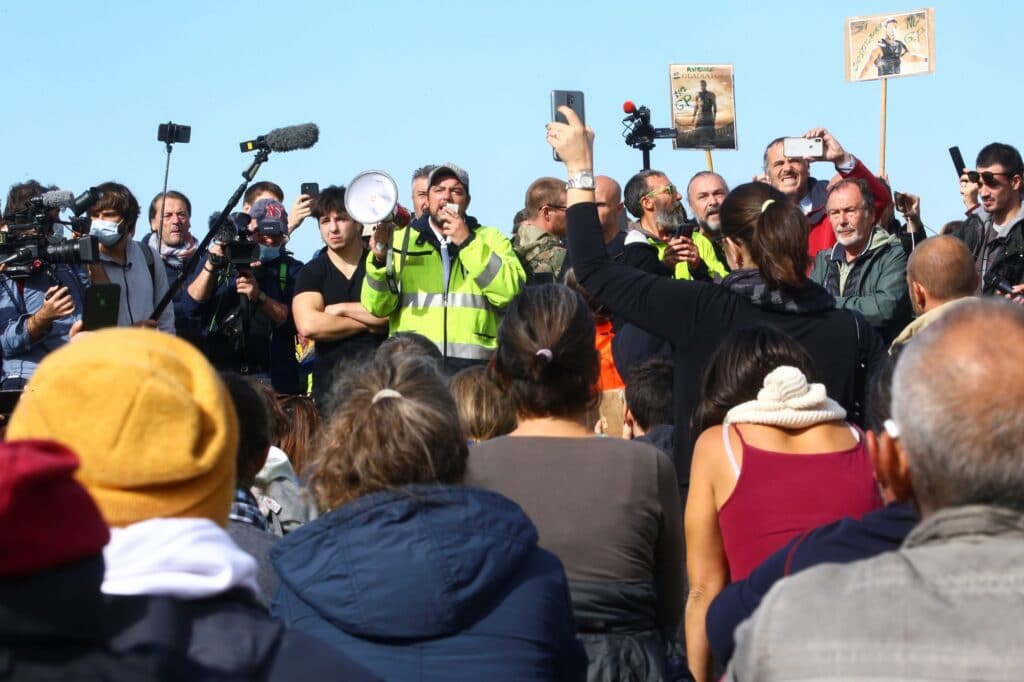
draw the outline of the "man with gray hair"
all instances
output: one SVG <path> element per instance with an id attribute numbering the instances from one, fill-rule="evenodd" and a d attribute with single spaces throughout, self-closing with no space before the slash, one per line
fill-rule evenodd
<path id="1" fill-rule="evenodd" d="M 707 238 L 712 245 L 717 259 L 725 270 L 729 270 L 723 247 L 721 243 L 721 228 L 720 209 L 729 191 L 728 185 L 722 176 L 712 171 L 705 170 L 697 173 L 691 178 L 687 186 L 687 199 L 699 227 L 700 234 Z"/>
<path id="2" fill-rule="evenodd" d="M 437 165 L 429 164 L 418 168 L 413 172 L 411 184 L 411 206 L 414 214 L 414 218 L 419 219 L 423 214 L 427 212 L 429 204 L 428 191 L 428 184 L 429 176 Z"/>
<path id="3" fill-rule="evenodd" d="M 970 300 L 944 315 L 908 343 L 896 367 L 893 386 L 893 415 L 885 425 L 896 446 L 879 452 L 878 473 L 899 497 L 913 500 L 923 519 L 897 551 L 848 565 L 821 565 L 780 582 L 771 590 L 753 617 L 737 629 L 737 648 L 726 678 L 731 680 L 854 679 L 1024 679 L 1024 629 L 1019 627 L 1024 576 L 1024 473 L 1024 422 L 1019 418 L 1024 396 L 1024 309 L 999 299 Z"/>

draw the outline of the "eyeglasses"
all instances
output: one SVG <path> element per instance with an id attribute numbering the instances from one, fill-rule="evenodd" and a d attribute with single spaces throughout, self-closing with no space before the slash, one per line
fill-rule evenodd
<path id="1" fill-rule="evenodd" d="M 555 210 L 567 210 L 567 206 L 565 205 L 548 204 L 544 205 L 548 208 Z"/>
<path id="2" fill-rule="evenodd" d="M 655 196 L 662 193 L 668 193 L 674 196 L 677 194 L 677 188 L 672 184 L 668 185 L 654 189 L 644 194 L 643 197 L 644 198 Z"/>
<path id="3" fill-rule="evenodd" d="M 990 188 L 994 188 L 999 186 L 999 182 L 995 178 L 995 176 L 1002 176 L 1011 177 L 1015 174 L 1003 172 L 993 172 L 987 171 L 983 172 L 969 171 L 966 173 L 968 180 L 972 183 L 977 184 L 981 183 Z"/>

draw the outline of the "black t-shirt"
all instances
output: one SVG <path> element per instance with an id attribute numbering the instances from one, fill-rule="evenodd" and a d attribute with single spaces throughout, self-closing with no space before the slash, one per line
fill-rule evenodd
<path id="1" fill-rule="evenodd" d="M 305 292 L 317 292 L 322 295 L 325 306 L 345 302 L 359 302 L 361 290 L 365 274 L 365 258 L 368 251 L 364 250 L 358 265 L 351 278 L 347 278 L 330 260 L 325 249 L 298 273 L 295 295 Z M 329 387 L 334 369 L 345 362 L 373 353 L 384 339 L 386 335 L 362 332 L 337 341 L 315 341 L 316 356 L 313 369 L 314 383 L 314 393 L 320 395 Z"/>

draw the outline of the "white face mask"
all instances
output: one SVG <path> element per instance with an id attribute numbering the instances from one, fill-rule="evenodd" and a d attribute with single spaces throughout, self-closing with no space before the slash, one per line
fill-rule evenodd
<path id="1" fill-rule="evenodd" d="M 120 222 L 112 222 L 95 219 L 91 221 L 90 234 L 96 237 L 101 245 L 109 247 L 118 243 L 123 236 L 119 231 Z"/>

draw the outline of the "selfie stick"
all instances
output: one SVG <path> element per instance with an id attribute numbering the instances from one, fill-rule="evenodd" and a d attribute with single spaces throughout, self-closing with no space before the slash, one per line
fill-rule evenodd
<path id="1" fill-rule="evenodd" d="M 161 194 L 160 221 L 157 232 L 158 238 L 158 254 L 162 249 L 162 233 L 167 189 L 168 185 L 170 161 L 173 143 L 180 141 L 187 144 L 190 140 L 191 127 L 173 123 L 169 121 L 167 124 L 161 124 L 158 128 L 158 141 L 165 141 L 166 151 L 166 160 L 164 180 Z"/>
<path id="2" fill-rule="evenodd" d="M 215 221 L 210 226 L 209 231 L 186 262 L 176 279 L 170 284 L 167 292 L 157 305 L 149 319 L 157 322 L 164 310 L 170 303 L 193 271 L 212 240 L 229 218 L 230 211 L 236 206 L 263 163 L 267 161 L 272 150 L 282 152 L 310 148 L 318 141 L 319 130 L 315 124 L 305 124 L 274 130 L 254 140 L 241 143 L 242 152 L 255 151 L 256 155 L 248 169 L 242 172 L 243 181 L 236 189 Z"/>

